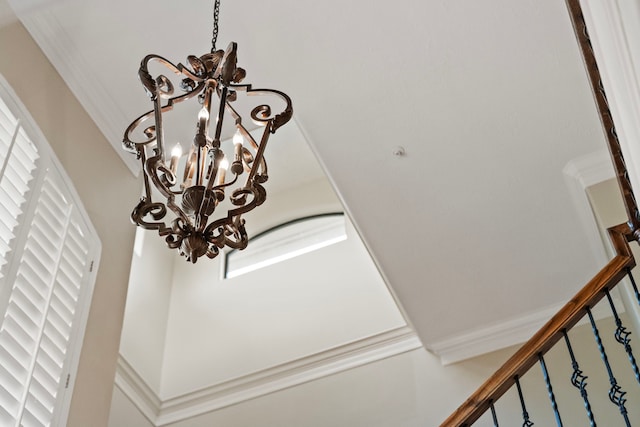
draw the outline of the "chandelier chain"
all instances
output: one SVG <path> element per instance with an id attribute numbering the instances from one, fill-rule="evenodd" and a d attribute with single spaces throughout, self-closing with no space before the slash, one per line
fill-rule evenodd
<path id="1" fill-rule="evenodd" d="M 215 0 L 214 4 L 213 17 L 213 29 L 211 42 L 212 44 L 211 53 L 214 53 L 216 50 L 216 45 L 218 34 L 219 27 L 218 23 L 219 19 L 219 14 L 220 0 Z"/>

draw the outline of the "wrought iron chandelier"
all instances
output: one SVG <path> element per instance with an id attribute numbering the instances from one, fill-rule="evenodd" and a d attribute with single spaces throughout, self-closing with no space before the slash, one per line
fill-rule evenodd
<path id="1" fill-rule="evenodd" d="M 264 152 L 270 135 L 291 119 L 293 110 L 290 97 L 280 91 L 269 89 L 254 89 L 251 84 L 240 84 L 246 74 L 245 70 L 237 66 L 237 44 L 232 41 L 226 51 L 216 49 L 218 30 L 219 0 L 214 1 L 212 49 L 208 54 L 187 57 L 188 66 L 181 64 L 175 65 L 159 55 L 149 54 L 142 60 L 138 75 L 145 90 L 153 103 L 153 109 L 143 114 L 132 122 L 124 132 L 123 145 L 126 150 L 136 154 L 142 165 L 144 184 L 144 194 L 131 215 L 132 222 L 146 229 L 157 230 L 166 240 L 168 247 L 178 249 L 187 260 L 194 263 L 203 255 L 213 259 L 224 246 L 244 250 L 248 242 L 243 215 L 263 203 L 267 196 L 263 185 L 268 178 Z M 179 104 L 190 100 L 199 102 L 195 135 L 184 160 L 180 144 L 176 144 L 171 153 L 167 154 L 163 118 Z M 269 104 L 263 103 L 250 109 L 249 117 L 258 128 L 263 128 L 259 137 L 252 136 L 237 108 L 240 98 L 255 95 L 274 95 L 284 101 L 284 107 L 275 114 Z M 224 152 L 221 142 L 225 113 L 232 116 L 235 128 L 233 147 Z M 175 94 L 173 81 L 166 74 L 150 75 L 150 65 L 155 63 L 171 72 L 182 93 Z M 178 168 L 183 165 L 182 179 L 178 180 Z M 136 131 L 142 134 L 137 141 L 133 135 Z M 142 125 L 149 120 L 153 122 L 142 130 Z M 162 201 L 153 201 L 158 192 Z"/>

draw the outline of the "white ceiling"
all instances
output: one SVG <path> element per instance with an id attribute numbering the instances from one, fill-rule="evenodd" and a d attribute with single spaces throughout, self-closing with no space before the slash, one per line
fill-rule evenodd
<path id="1" fill-rule="evenodd" d="M 284 91 L 293 98 L 294 117 L 320 161 L 391 288 L 397 294 L 425 346 L 541 311 L 565 301 L 597 271 L 596 257 L 581 226 L 561 169 L 572 159 L 602 148 L 604 143 L 565 6 L 556 0 L 519 1 L 505 0 L 402 0 L 394 2 L 349 1 L 274 0 L 267 2 L 222 1 L 219 47 L 233 40 L 239 43 L 239 65 L 247 70 L 247 82 Z M 195 0 L 189 2 L 126 0 L 61 0 L 40 3 L 19 16 L 109 140 L 118 146 L 125 126 L 151 106 L 136 78 L 138 63 L 147 53 L 156 53 L 177 62 L 209 50 L 211 1 Z M 270 159 L 270 175 L 277 175 L 277 160 Z M 405 147 L 406 156 L 392 155 L 398 145 Z M 294 155 L 282 161 L 296 162 Z"/>

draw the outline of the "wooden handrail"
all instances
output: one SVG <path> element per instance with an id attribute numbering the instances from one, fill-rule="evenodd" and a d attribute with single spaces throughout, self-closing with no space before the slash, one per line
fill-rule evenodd
<path id="1" fill-rule="evenodd" d="M 581 7 L 580 0 L 566 0 L 566 4 L 577 41 L 580 49 L 598 113 L 610 153 L 616 177 L 623 200 L 630 226 L 635 234 L 636 241 L 640 239 L 640 213 L 628 175 L 625 161 L 613 118 L 607 98 L 595 54 Z"/>
<path id="2" fill-rule="evenodd" d="M 563 337 L 563 332 L 574 326 L 586 313 L 586 308 L 593 307 L 605 294 L 605 290 L 613 289 L 635 264 L 628 242 L 634 240 L 633 232 L 627 223 L 607 229 L 616 254 L 612 260 L 582 289 L 525 344 L 481 386 L 449 417 L 439 427 L 468 427 L 489 409 L 490 405 L 503 395 L 507 390 L 515 384 L 515 378 L 523 376 L 532 366 L 538 362 L 539 355 L 543 355 Z"/>

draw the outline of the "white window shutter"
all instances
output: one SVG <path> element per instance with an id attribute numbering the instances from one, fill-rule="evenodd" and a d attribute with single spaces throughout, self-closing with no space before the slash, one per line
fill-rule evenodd
<path id="1" fill-rule="evenodd" d="M 65 424 L 73 382 L 66 379 L 75 372 L 95 276 L 90 266 L 99 257 L 100 245 L 99 240 L 69 180 L 42 136 L 15 100 L 12 110 L 0 102 L 0 250 L 0 368 L 0 426 L 53 426 Z M 0 94 L 8 103 L 6 87 Z"/>

